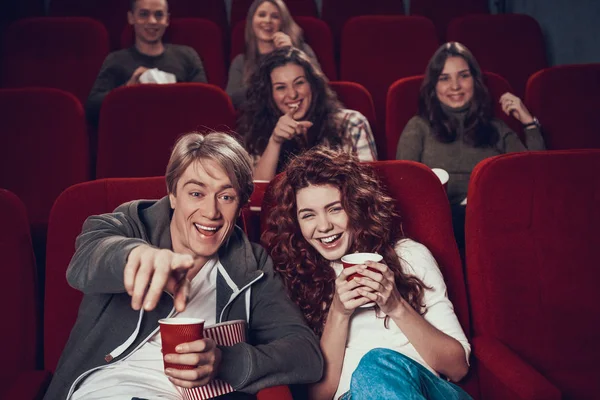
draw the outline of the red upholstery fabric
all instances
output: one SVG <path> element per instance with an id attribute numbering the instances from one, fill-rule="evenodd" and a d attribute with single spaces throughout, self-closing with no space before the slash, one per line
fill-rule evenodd
<path id="1" fill-rule="evenodd" d="M 455 19 L 448 25 L 447 41 L 457 41 L 466 45 L 476 58 L 482 69 L 500 74 L 509 81 L 517 96 L 523 97 L 528 78 L 537 71 L 548 66 L 546 56 L 544 36 L 538 23 L 532 16 L 516 14 L 499 14 L 495 15 L 470 15 Z"/>
<path id="2" fill-rule="evenodd" d="M 39 315 L 38 304 L 39 293 L 35 273 L 35 260 L 33 252 L 26 209 L 24 205 L 16 195 L 4 189 L 0 189 L 0 253 L 2 257 L 2 274 L 5 284 L 1 293 L 1 300 L 4 305 L 3 309 L 4 327 L 0 332 L 0 340 L 4 343 L 3 356 L 0 378 L 0 398 L 10 398 L 5 396 L 7 389 L 22 372 L 35 369 L 38 346 L 38 336 L 39 332 L 38 319 Z"/>
<path id="3" fill-rule="evenodd" d="M 491 376 L 507 385 L 515 382 L 512 391 L 524 386 L 545 386 L 549 394 L 551 384 L 561 390 L 564 399 L 593 399 L 600 393 L 600 367 L 597 362 L 600 355 L 600 304 L 597 300 L 597 284 L 600 279 L 600 270 L 597 266 L 597 250 L 600 246 L 600 150 L 519 153 L 498 156 L 483 161 L 475 168 L 471 177 L 466 220 L 467 285 L 469 291 L 475 337 L 488 343 L 477 351 L 478 359 L 485 359 L 487 372 L 480 376 L 482 396 L 487 399 L 506 399 L 501 395 L 496 395 L 496 386 L 487 379 Z M 552 384 L 543 383 L 534 374 L 524 383 L 525 376 L 512 377 L 506 375 L 518 368 L 523 370 L 528 364 Z M 494 355 L 494 342 L 505 346 L 510 357 Z M 510 358 L 523 360 L 523 367 Z M 512 363 L 503 368 L 504 361 Z M 533 377 L 539 382 L 530 382 Z"/>
<path id="4" fill-rule="evenodd" d="M 210 20 L 198 18 L 172 18 L 163 38 L 164 42 L 183 45 L 192 47 L 200 56 L 208 79 L 208 83 L 224 88 L 226 83 L 226 73 L 222 32 L 219 26 Z M 136 42 L 132 25 L 128 25 L 122 30 L 121 41 L 121 48 L 127 48 L 132 46 Z"/>
<path id="5" fill-rule="evenodd" d="M 111 212 L 119 205 L 127 201 L 144 198 L 150 199 L 163 197 L 166 193 L 166 186 L 164 176 L 139 179 L 113 179 L 90 181 L 73 186 L 64 191 L 57 200 L 51 212 L 48 231 L 44 325 L 44 361 L 46 370 L 54 371 L 77 315 L 79 304 L 82 297 L 81 292 L 70 287 L 65 278 L 66 269 L 74 252 L 75 239 L 81 231 L 83 223 L 88 216 Z"/>
<path id="6" fill-rule="evenodd" d="M 322 20 L 312 17 L 304 16 L 294 17 L 295 22 L 303 29 L 303 35 L 304 39 L 311 47 L 315 53 L 324 74 L 331 80 L 337 79 L 337 69 L 334 57 L 334 52 L 332 35 L 330 29 Z M 245 51 L 245 28 L 246 22 L 243 20 L 234 26 L 231 36 L 231 47 L 230 58 L 231 60 Z"/>
<path id="7" fill-rule="evenodd" d="M 196 0 L 169 0 L 169 10 L 171 18 L 202 18 L 207 19 L 213 22 L 222 29 L 223 38 L 226 38 L 228 33 L 228 28 L 227 15 L 224 0 L 204 0 L 200 1 Z"/>
<path id="8" fill-rule="evenodd" d="M 154 176 L 164 174 L 171 150 L 177 138 L 183 134 L 193 131 L 207 131 L 215 130 L 228 132 L 235 126 L 234 111 L 228 95 L 221 89 L 213 85 L 196 83 L 180 83 L 169 85 L 140 85 L 115 89 L 105 97 L 100 114 L 96 176 L 99 178 L 112 177 Z"/>
<path id="9" fill-rule="evenodd" d="M 122 31 L 127 24 L 127 13 L 130 9 L 128 0 L 88 0 L 84 1 L 76 0 L 51 0 L 50 15 L 57 16 L 87 16 L 97 19 L 103 23 L 109 31 L 111 40 L 111 47 L 115 49 L 119 48 Z M 222 29 L 222 33 L 226 35 L 227 20 L 225 8 L 225 4 L 223 0 L 169 0 L 169 13 L 172 18 L 177 18 L 181 17 L 190 18 L 205 18 L 214 22 Z"/>
<path id="10" fill-rule="evenodd" d="M 531 77 L 527 85 L 526 102 L 531 112 L 536 115 L 543 125 L 543 131 L 547 147 L 551 149 L 600 148 L 600 119 L 598 112 L 600 105 L 600 63 L 592 64 L 556 66 L 538 72 Z"/>
<path id="11" fill-rule="evenodd" d="M 426 0 L 411 0 L 410 5 L 410 15 L 420 15 L 432 20 L 437 30 L 440 41 L 445 42 L 446 28 L 451 20 L 458 17 L 470 14 L 485 13 L 489 13 L 488 0 L 456 0 L 448 1 Z"/>
<path id="12" fill-rule="evenodd" d="M 319 17 L 315 0 L 286 0 L 285 3 L 292 16 L 296 19 L 297 16 Z M 254 0 L 232 0 L 231 5 L 230 22 L 230 26 L 235 27 L 240 21 L 246 21 L 248 10 L 253 1 Z"/>
<path id="13" fill-rule="evenodd" d="M 376 116 L 373 101 L 369 92 L 364 86 L 354 82 L 337 81 L 335 82 L 330 82 L 331 89 L 336 92 L 338 98 L 346 108 L 358 111 L 364 115 L 368 120 L 374 135 L 376 141 L 379 159 L 382 159 L 383 152 L 383 148 L 378 145 L 385 140 L 384 135 L 376 130 Z"/>
<path id="14" fill-rule="evenodd" d="M 385 148 L 388 159 L 395 159 L 397 146 L 401 134 L 409 120 L 418 113 L 418 103 L 420 88 L 423 79 L 423 75 L 400 79 L 390 86 L 387 97 L 386 128 Z M 491 96 L 494 108 L 494 116 L 504 121 L 523 141 L 523 129 L 519 122 L 512 117 L 505 114 L 502 110 L 499 101 L 501 95 L 512 90 L 508 82 L 500 76 L 494 73 L 484 72 L 484 79 Z"/>
<path id="15" fill-rule="evenodd" d="M 89 216 L 113 211 L 119 205 L 127 201 L 144 198 L 149 199 L 162 198 L 166 193 L 165 177 L 118 179 L 104 179 L 88 182 L 73 186 L 62 193 L 52 210 L 49 227 L 47 262 L 45 325 L 45 368 L 50 371 L 54 371 L 77 315 L 79 304 L 82 297 L 81 293 L 68 285 L 65 278 L 66 269 L 74 252 L 75 239 L 80 232 L 84 221 Z M 264 400 L 291 399 L 288 388 L 280 386 L 259 392 L 258 398 Z"/>
<path id="16" fill-rule="evenodd" d="M 405 15 L 403 0 L 357 0 L 353 1 L 345 0 L 322 0 L 322 18 L 328 24 L 332 31 L 336 47 L 339 47 L 344 26 L 348 20 L 355 16 L 374 15 Z"/>
<path id="17" fill-rule="evenodd" d="M 427 246 L 436 259 L 444 276 L 448 289 L 449 297 L 453 303 L 455 311 L 467 337 L 470 337 L 470 327 L 468 306 L 463 274 L 462 265 L 452 231 L 450 209 L 446 194 L 439 180 L 431 170 L 422 164 L 410 161 L 398 161 L 394 160 L 370 163 L 374 168 L 382 183 L 389 193 L 396 201 L 398 210 L 402 218 L 403 230 L 407 236 Z M 267 188 L 263 201 L 261 216 L 262 227 L 264 227 L 268 214 L 273 206 L 274 200 L 272 191 L 273 185 Z M 478 394 L 476 375 L 472 371 L 461 385 L 473 396 L 477 398 Z M 281 179 L 281 174 L 274 179 Z"/>
<path id="18" fill-rule="evenodd" d="M 49 11 L 49 15 L 55 17 L 87 17 L 92 18 L 100 22 L 107 29 L 110 40 L 110 47 L 117 50 L 119 43 L 120 35 L 123 28 L 127 23 L 127 12 L 130 10 L 129 5 L 129 1 L 117 0 L 88 0 L 84 1 L 78 0 L 51 0 Z"/>
<path id="19" fill-rule="evenodd" d="M 365 86 L 372 95 L 375 106 L 378 124 L 377 130 L 384 132 L 386 95 L 389 86 L 398 79 L 423 73 L 431 56 L 438 47 L 438 43 L 433 24 L 424 17 L 401 17 L 368 16 L 352 18 L 345 26 L 342 38 L 341 53 L 340 79 L 359 83 Z"/>
<path id="20" fill-rule="evenodd" d="M 1 74 L 0 81 L 3 87 L 15 88 L 36 86 L 57 88 L 73 93 L 83 104 L 87 98 L 101 66 L 108 53 L 108 37 L 105 29 L 99 22 L 86 18 L 32 18 L 15 22 L 8 28 L 3 41 L 1 61 Z"/>
<path id="21" fill-rule="evenodd" d="M 46 226 L 52 204 L 61 192 L 72 184 L 90 179 L 89 167 L 88 143 L 83 108 L 74 95 L 55 89 L 6 89 L 0 90 L 0 109 L 2 113 L 0 124 L 0 186 L 10 190 L 17 194 L 27 207 L 29 218 L 33 228 L 33 234 L 45 236 Z"/>

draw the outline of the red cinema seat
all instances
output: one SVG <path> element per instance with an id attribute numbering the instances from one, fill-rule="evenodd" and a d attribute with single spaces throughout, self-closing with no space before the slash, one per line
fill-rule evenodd
<path id="1" fill-rule="evenodd" d="M 4 327 L 0 332 L 0 338 L 5 345 L 0 380 L 0 399 L 34 399 L 40 387 L 46 387 L 49 382 L 49 374 L 36 370 L 37 360 L 42 359 L 37 352 L 42 350 L 39 344 L 41 329 L 39 325 L 40 311 L 40 293 L 38 283 L 26 209 L 24 205 L 16 195 L 6 189 L 0 189 L 0 250 L 2 257 L 2 275 L 6 284 L 2 291 L 1 300 L 5 305 L 3 315 L 5 319 Z"/>
<path id="2" fill-rule="evenodd" d="M 119 44 L 120 35 L 123 28 L 127 23 L 127 13 L 130 9 L 130 5 L 129 1 L 117 0 L 88 0 L 84 1 L 76 0 L 50 0 L 49 15 L 53 17 L 85 17 L 92 18 L 101 23 L 107 29 L 110 40 L 110 49 L 117 49 Z"/>
<path id="3" fill-rule="evenodd" d="M 0 89 L 0 108 L 2 115 L 0 122 L 0 186 L 16 193 L 26 206 L 32 228 L 32 233 L 36 250 L 40 248 L 43 254 L 47 223 L 51 208 L 55 200 L 63 190 L 72 185 L 89 179 L 89 151 L 84 114 L 81 104 L 73 95 L 56 89 Z"/>
<path id="4" fill-rule="evenodd" d="M 418 105 L 420 88 L 423 80 L 423 75 L 399 79 L 389 89 L 387 99 L 385 148 L 385 155 L 390 159 L 395 159 L 398 142 L 403 130 L 410 119 L 414 116 L 418 114 Z M 500 76 L 494 73 L 484 72 L 484 81 L 489 91 L 494 109 L 494 116 L 503 120 L 523 141 L 523 129 L 520 123 L 512 117 L 505 114 L 502 110 L 499 101 L 501 95 L 512 90 L 508 82 Z"/>
<path id="5" fill-rule="evenodd" d="M 224 88 L 226 83 L 226 73 L 222 32 L 221 28 L 211 21 L 206 19 L 196 18 L 172 18 L 163 38 L 165 42 L 170 43 L 189 46 L 195 50 L 201 58 L 204 69 L 207 76 L 208 83 Z M 127 25 L 123 30 L 121 37 L 121 48 L 127 48 L 133 46 L 135 41 L 134 31 L 131 25 Z"/>
<path id="6" fill-rule="evenodd" d="M 337 69 L 334 57 L 334 51 L 332 35 L 330 30 L 326 23 L 319 19 L 312 17 L 305 16 L 303 17 L 294 17 L 295 22 L 303 29 L 303 37 L 307 44 L 311 46 L 315 54 L 323 72 L 331 81 L 337 79 Z M 246 22 L 243 20 L 234 26 L 231 36 L 231 46 L 230 59 L 233 60 L 237 55 L 245 52 L 245 30 Z"/>
<path id="7" fill-rule="evenodd" d="M 481 394 L 484 399 L 596 399 L 600 390 L 600 365 L 596 362 L 600 356 L 600 305 L 597 298 L 597 285 L 600 280 L 600 270 L 597 266 L 597 251 L 600 246 L 600 150 L 573 150 L 506 154 L 487 159 L 477 165 L 471 176 L 466 217 L 467 286 L 469 291 L 474 335 L 474 351 L 478 360 Z"/>
<path id="8" fill-rule="evenodd" d="M 284 2 L 294 19 L 299 16 L 318 17 L 318 12 L 315 0 L 287 0 Z M 241 21 L 246 21 L 249 7 L 253 2 L 253 0 L 232 0 L 231 3 L 230 26 L 234 27 Z"/>
<path id="9" fill-rule="evenodd" d="M 330 87 L 336 93 L 338 98 L 345 108 L 358 111 L 366 117 L 373 132 L 377 147 L 378 153 L 378 159 L 382 159 L 382 148 L 380 148 L 379 143 L 383 143 L 384 137 L 375 130 L 376 126 L 376 116 L 373 101 L 370 94 L 365 87 L 355 82 L 337 81 L 329 83 Z"/>
<path id="10" fill-rule="evenodd" d="M 209 132 L 213 130 L 229 132 L 235 127 L 235 114 L 229 97 L 223 90 L 213 85 L 197 83 L 179 83 L 168 85 L 140 85 L 115 89 L 104 100 L 100 114 L 96 171 L 96 178 L 117 177 L 138 177 L 163 175 L 173 146 L 177 138 L 186 133 L 194 131 Z"/>
<path id="11" fill-rule="evenodd" d="M 446 41 L 445 36 L 448 25 L 452 19 L 471 14 L 484 14 L 489 13 L 488 0 L 454 0 L 448 1 L 426 0 L 410 0 L 410 14 L 423 16 L 431 20 L 434 24 L 438 33 L 438 37 L 442 42 Z"/>
<path id="12" fill-rule="evenodd" d="M 525 99 L 530 111 L 541 121 L 547 148 L 556 150 L 563 149 L 590 148 L 600 149 L 600 117 L 598 113 L 600 109 L 600 63 L 594 64 L 568 65 L 551 67 L 535 74 L 529 79 Z"/>
<path id="13" fill-rule="evenodd" d="M 108 34 L 100 22 L 87 18 L 52 18 L 46 17 L 20 20 L 11 25 L 3 38 L 0 82 L 3 87 L 11 88 L 28 87 L 48 87 L 61 89 L 72 93 L 84 104 L 102 64 L 108 53 Z"/>
<path id="14" fill-rule="evenodd" d="M 46 289 L 45 332 L 44 345 L 46 370 L 54 371 L 76 318 L 82 294 L 68 285 L 65 276 L 66 270 L 74 251 L 75 239 L 80 232 L 84 221 L 89 216 L 113 211 L 116 207 L 125 202 L 136 199 L 157 199 L 166 195 L 166 184 L 163 176 L 146 178 L 128 178 L 104 179 L 88 182 L 71 187 L 61 194 L 52 210 L 49 229 Z M 278 386 L 259 392 L 258 398 L 264 400 L 273 400 L 280 399 L 291 400 L 291 394 L 286 386 Z"/>
<path id="15" fill-rule="evenodd" d="M 332 30 L 336 48 L 339 48 L 340 43 L 344 26 L 352 17 L 370 15 L 405 15 L 403 0 L 322 0 L 322 17 Z"/>
<path id="16" fill-rule="evenodd" d="M 496 73 L 506 78 L 514 89 L 517 96 L 523 98 L 527 81 L 532 74 L 548 66 L 544 38 L 538 22 L 532 16 L 516 14 L 499 14 L 495 15 L 470 15 L 454 19 L 448 26 L 447 37 L 448 41 L 456 41 L 465 45 L 474 55 L 482 69 Z"/>
<path id="17" fill-rule="evenodd" d="M 433 24 L 424 17 L 389 16 L 353 17 L 346 25 L 342 37 L 340 73 L 340 80 L 357 82 L 366 87 L 373 97 L 378 123 L 377 131 L 384 132 L 386 94 L 390 85 L 400 78 L 422 74 L 434 52 L 439 47 Z"/>
<path id="18" fill-rule="evenodd" d="M 373 162 L 369 163 L 374 169 L 380 180 L 392 198 L 396 201 L 397 209 L 402 219 L 403 228 L 405 235 L 423 244 L 431 251 L 438 263 L 447 285 L 449 297 L 453 304 L 455 312 L 467 337 L 470 337 L 470 326 L 468 305 L 462 266 L 457 246 L 453 235 L 450 208 L 445 191 L 436 175 L 426 166 L 417 162 L 392 160 Z M 267 187 L 263 200 L 261 215 L 261 230 L 265 230 L 267 217 L 271 211 L 275 202 L 273 191 L 274 183 L 282 177 L 283 173 L 276 176 Z M 478 397 L 477 378 L 472 370 L 460 385 L 473 396 Z"/>
<path id="19" fill-rule="evenodd" d="M 224 0 L 204 0 L 200 1 L 196 0 L 169 0 L 169 13 L 172 18 L 201 18 L 210 20 L 216 24 L 221 28 L 224 39 L 228 32 L 228 26 L 226 9 Z"/>

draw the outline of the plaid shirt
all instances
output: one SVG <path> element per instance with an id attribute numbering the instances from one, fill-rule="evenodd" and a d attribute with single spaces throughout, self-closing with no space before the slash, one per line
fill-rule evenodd
<path id="1" fill-rule="evenodd" d="M 377 151 L 374 137 L 371 130 L 368 120 L 360 112 L 348 109 L 343 109 L 335 116 L 341 120 L 340 128 L 343 133 L 344 142 L 343 149 L 348 152 L 358 157 L 359 161 L 377 161 Z"/>
<path id="2" fill-rule="evenodd" d="M 342 146 L 343 150 L 356 156 L 362 162 L 373 161 L 377 161 L 377 151 L 374 137 L 368 121 L 364 115 L 357 111 L 348 109 L 342 109 L 336 114 L 336 118 L 340 121 L 340 131 L 343 132 L 342 138 L 343 144 Z M 262 155 L 251 154 L 254 166 L 255 168 Z"/>

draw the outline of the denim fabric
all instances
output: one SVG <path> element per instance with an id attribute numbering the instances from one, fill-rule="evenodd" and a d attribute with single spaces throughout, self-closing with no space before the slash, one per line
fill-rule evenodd
<path id="1" fill-rule="evenodd" d="M 417 362 L 395 351 L 388 349 L 378 348 L 370 351 L 362 358 L 357 368 L 352 374 L 350 390 L 340 397 L 340 400 L 368 400 L 379 399 L 392 400 L 396 399 L 411 400 L 473 400 L 470 396 L 459 387 L 438 377 Z"/>

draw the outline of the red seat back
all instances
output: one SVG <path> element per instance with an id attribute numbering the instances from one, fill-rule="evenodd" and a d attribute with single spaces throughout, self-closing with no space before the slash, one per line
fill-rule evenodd
<path id="1" fill-rule="evenodd" d="M 600 150 L 575 150 L 577 151 L 533 152 L 502 155 L 487 159 L 478 164 L 471 175 L 466 221 L 467 285 L 469 289 L 474 335 L 492 338 L 502 343 L 561 390 L 565 399 L 592 399 L 600 392 L 600 367 L 597 362 L 600 355 L 600 303 L 597 298 L 597 285 L 600 280 L 600 270 L 597 266 L 597 251 L 600 246 Z M 488 384 L 482 380 L 482 388 Z"/>
<path id="2" fill-rule="evenodd" d="M 3 361 L 0 394 L 10 385 L 21 372 L 35 369 L 38 345 L 39 292 L 35 272 L 35 260 L 33 252 L 26 209 L 24 205 L 16 195 L 5 189 L 0 189 L 0 254 L 2 254 L 2 275 L 6 284 L 2 291 L 1 300 L 5 306 L 3 310 L 4 327 L 0 332 L 0 339 L 5 345 L 3 352 Z"/>
<path id="3" fill-rule="evenodd" d="M 547 148 L 552 149 L 600 148 L 600 118 L 598 114 L 600 107 L 600 63 L 592 64 L 555 66 L 538 72 L 531 77 L 527 86 L 526 103 L 530 110 L 541 122 Z"/>
<path id="4" fill-rule="evenodd" d="M 224 37 L 226 37 L 228 29 L 227 14 L 224 0 L 204 0 L 200 1 L 196 0 L 169 0 L 169 13 L 172 18 L 200 18 L 207 19 L 218 25 L 221 29 Z"/>
<path id="5" fill-rule="evenodd" d="M 235 120 L 233 107 L 227 94 L 221 89 L 213 85 L 196 83 L 181 83 L 169 85 L 140 85 L 115 89 L 105 97 L 100 114 L 96 176 L 100 178 L 111 177 L 137 177 L 163 175 L 172 149 L 177 138 L 186 133 L 197 131 L 209 132 L 213 130 L 228 132 L 234 128 Z"/>
<path id="6" fill-rule="evenodd" d="M 418 114 L 418 105 L 420 89 L 423 79 L 423 75 L 399 79 L 389 89 L 387 99 L 385 148 L 388 159 L 395 159 L 397 147 L 401 134 L 409 120 L 414 116 Z M 501 119 L 523 139 L 523 133 L 522 128 L 519 122 L 511 116 L 507 116 L 502 110 L 499 100 L 500 96 L 505 93 L 511 91 L 511 87 L 505 79 L 494 73 L 484 72 L 484 79 L 491 96 L 494 109 L 494 116 Z"/>
<path id="7" fill-rule="evenodd" d="M 447 27 L 451 20 L 458 17 L 470 14 L 489 13 L 488 0 L 457 0 L 447 1 L 425 0 L 411 0 L 410 5 L 410 14 L 423 16 L 431 20 L 435 25 L 440 41 L 445 42 L 445 38 Z"/>
<path id="8" fill-rule="evenodd" d="M 44 327 L 44 361 L 46 370 L 54 371 L 76 318 L 82 294 L 68 285 L 65 276 L 68 265 L 74 253 L 75 240 L 81 231 L 83 223 L 88 216 L 111 212 L 122 203 L 137 199 L 158 199 L 167 194 L 165 179 L 160 177 L 129 179 L 105 179 L 87 182 L 72 186 L 63 192 L 57 200 L 51 212 L 48 231 L 48 241 L 46 263 L 46 277 Z"/>
<path id="9" fill-rule="evenodd" d="M 223 39 L 222 34 L 222 29 L 210 20 L 198 18 L 172 18 L 163 38 L 165 42 L 170 43 L 189 46 L 195 50 L 200 57 L 207 76 L 208 83 L 224 88 L 226 83 L 226 77 Z M 128 25 L 122 30 L 121 41 L 121 48 L 128 48 L 135 44 L 135 35 L 132 25 Z"/>
<path id="10" fill-rule="evenodd" d="M 516 14 L 499 14 L 495 15 L 469 15 L 455 19 L 448 25 L 447 40 L 464 43 L 474 55 L 482 69 L 496 73 L 507 79 L 515 91 L 516 95 L 522 98 L 525 93 L 525 89 L 528 78 L 534 73 L 548 66 L 546 58 L 545 43 L 541 29 L 537 21 L 532 16 Z"/>
<path id="11" fill-rule="evenodd" d="M 76 0 L 51 0 L 49 10 L 49 15 L 53 17 L 87 17 L 95 19 L 103 25 L 107 30 L 110 41 L 110 49 L 117 49 L 119 44 L 120 35 L 123 28 L 127 23 L 127 13 L 130 9 L 130 5 L 129 1 L 115 0 L 88 0 L 84 1 Z"/>
<path id="12" fill-rule="evenodd" d="M 305 17 L 294 17 L 295 21 L 303 30 L 303 36 L 306 43 L 310 45 L 314 52 L 324 74 L 331 80 L 337 79 L 337 69 L 334 57 L 334 52 L 332 35 L 330 29 L 323 21 L 313 17 L 303 16 Z M 245 52 L 245 31 L 246 21 L 242 20 L 234 26 L 231 36 L 231 46 L 230 59 L 233 60 L 237 55 Z"/>
<path id="13" fill-rule="evenodd" d="M 86 101 L 99 70 L 108 52 L 108 35 L 101 23 L 88 18 L 45 18 L 24 19 L 16 22 L 9 27 L 3 40 L 0 72 L 1 70 L 0 82 L 3 87 L 49 87 L 61 89 L 73 93 L 82 103 Z"/>
<path id="14" fill-rule="evenodd" d="M 430 58 L 438 47 L 438 43 L 433 24 L 424 17 L 409 17 L 369 16 L 352 18 L 346 25 L 343 32 L 341 51 L 340 79 L 359 83 L 366 87 L 372 95 L 376 112 L 378 124 L 377 130 L 383 133 L 385 121 L 385 104 L 388 87 L 399 78 L 423 74 Z"/>
<path id="15" fill-rule="evenodd" d="M 89 166 L 88 143 L 84 114 L 81 104 L 72 94 L 54 89 L 0 89 L 0 108 L 2 115 L 0 122 L 0 137 L 2 141 L 0 148 L 0 186 L 15 192 L 26 206 L 35 235 L 44 235 L 49 214 L 53 203 L 60 193 L 69 186 L 90 179 Z"/>
<path id="16" fill-rule="evenodd" d="M 371 0 L 367 1 L 361 0 L 354 1 L 342 0 L 322 0 L 322 18 L 328 24 L 332 31 L 336 46 L 338 49 L 345 23 L 353 17 L 369 15 L 401 15 L 405 14 L 404 9 L 404 5 L 402 0 Z"/>
<path id="17" fill-rule="evenodd" d="M 364 86 L 354 82 L 337 81 L 335 82 L 330 82 L 331 89 L 336 92 L 339 100 L 341 101 L 345 108 L 358 111 L 366 117 L 372 129 L 377 146 L 378 154 L 378 158 L 381 159 L 383 148 L 379 146 L 379 143 L 383 143 L 384 137 L 383 135 L 376 131 L 376 116 L 373 101 L 370 94 Z"/>
<path id="18" fill-rule="evenodd" d="M 467 337 L 470 337 L 470 326 L 468 306 L 462 266 L 456 243 L 453 235 L 449 203 L 445 192 L 436 175 L 427 167 L 417 162 L 392 160 L 394 161 L 381 161 L 369 163 L 374 169 L 385 189 L 396 202 L 397 209 L 402 219 L 402 225 L 405 235 L 423 244 L 430 250 L 437 261 L 447 284 L 449 297 L 453 303 L 455 311 Z M 261 213 L 261 226 L 265 228 L 267 217 L 274 205 L 273 183 L 284 175 L 280 174 L 272 181 L 265 193 Z M 472 372 L 462 385 L 471 393 L 477 396 L 477 382 Z"/>
<path id="19" fill-rule="evenodd" d="M 286 0 L 285 3 L 287 7 L 294 19 L 299 16 L 318 17 L 318 13 L 316 3 L 314 0 Z M 253 1 L 254 0 L 232 0 L 231 4 L 230 22 L 230 26 L 235 27 L 240 21 L 246 21 L 248 10 Z"/>

